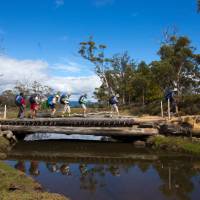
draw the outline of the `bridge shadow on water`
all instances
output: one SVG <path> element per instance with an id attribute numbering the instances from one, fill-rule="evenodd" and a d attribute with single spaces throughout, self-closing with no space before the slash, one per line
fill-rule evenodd
<path id="1" fill-rule="evenodd" d="M 17 169 L 23 171 L 34 178 L 43 185 L 46 190 L 62 194 L 68 196 L 72 199 L 88 199 L 106 199 L 135 200 L 139 199 L 144 200 L 148 199 L 169 200 L 175 199 L 182 200 L 199 200 L 200 192 L 200 163 L 199 158 L 188 155 L 160 152 L 159 153 L 146 148 L 134 148 L 132 144 L 117 142 L 117 143 L 101 141 L 59 140 L 42 140 L 38 141 L 20 141 L 12 150 L 9 154 L 6 162 Z"/>

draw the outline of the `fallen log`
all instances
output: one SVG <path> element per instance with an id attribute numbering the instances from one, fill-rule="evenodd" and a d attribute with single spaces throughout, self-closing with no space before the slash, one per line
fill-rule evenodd
<path id="1" fill-rule="evenodd" d="M 119 127 L 73 127 L 53 126 L 21 126 L 5 125 L 1 125 L 1 130 L 9 130 L 15 132 L 15 134 L 22 134 L 27 133 L 25 134 L 38 133 L 62 133 L 70 135 L 75 134 L 86 135 L 105 136 L 150 136 L 158 134 L 158 130 L 153 128 L 147 128 Z"/>

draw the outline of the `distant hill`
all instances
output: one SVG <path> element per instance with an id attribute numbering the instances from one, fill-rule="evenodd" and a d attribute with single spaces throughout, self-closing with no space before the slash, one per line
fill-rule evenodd
<path id="1" fill-rule="evenodd" d="M 78 101 L 70 101 L 70 106 L 73 107 L 80 107 L 80 105 Z"/>

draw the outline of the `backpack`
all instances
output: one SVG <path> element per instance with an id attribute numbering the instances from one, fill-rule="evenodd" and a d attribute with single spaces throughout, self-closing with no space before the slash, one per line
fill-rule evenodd
<path id="1" fill-rule="evenodd" d="M 112 96 L 109 100 L 109 104 L 113 105 L 117 103 L 115 97 L 116 96 Z"/>
<path id="2" fill-rule="evenodd" d="M 36 95 L 32 96 L 29 98 L 30 105 L 31 104 L 37 103 L 36 102 Z"/>
<path id="3" fill-rule="evenodd" d="M 171 90 L 167 90 L 165 93 L 165 99 L 167 102 L 168 98 L 171 102 L 173 98 L 173 92 Z"/>
<path id="4" fill-rule="evenodd" d="M 15 102 L 15 103 L 17 106 L 21 106 L 23 104 L 21 102 L 23 97 L 19 95 L 16 95 Z"/>
<path id="5" fill-rule="evenodd" d="M 53 104 L 53 100 L 54 96 L 52 95 L 48 97 L 47 101 L 48 105 L 52 105 Z"/>
<path id="6" fill-rule="evenodd" d="M 86 100 L 85 96 L 81 96 L 79 99 L 79 104 L 86 104 L 87 101 Z"/>
<path id="7" fill-rule="evenodd" d="M 60 98 L 60 102 L 61 104 L 65 104 L 66 99 L 66 95 L 64 93 Z"/>

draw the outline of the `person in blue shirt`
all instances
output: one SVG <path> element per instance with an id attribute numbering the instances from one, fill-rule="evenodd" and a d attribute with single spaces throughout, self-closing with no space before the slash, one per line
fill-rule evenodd
<path id="1" fill-rule="evenodd" d="M 167 102 L 169 98 L 170 104 L 170 108 L 171 106 L 170 111 L 171 109 L 172 113 L 176 113 L 177 109 L 176 111 L 177 107 L 176 95 L 177 89 L 176 88 L 172 89 L 167 89 L 165 92 L 165 98 Z"/>
<path id="2" fill-rule="evenodd" d="M 56 109 L 55 107 L 59 99 L 59 95 L 55 94 L 57 95 L 53 95 L 49 96 L 47 101 L 49 108 L 50 106 L 51 112 L 51 117 L 53 117 L 55 115 Z"/>
<path id="3" fill-rule="evenodd" d="M 15 99 L 15 103 L 16 105 L 19 109 L 18 116 L 17 117 L 21 119 L 23 119 L 25 115 L 25 109 L 26 105 L 25 98 L 23 93 L 18 94 L 20 95 L 16 95 Z"/>

